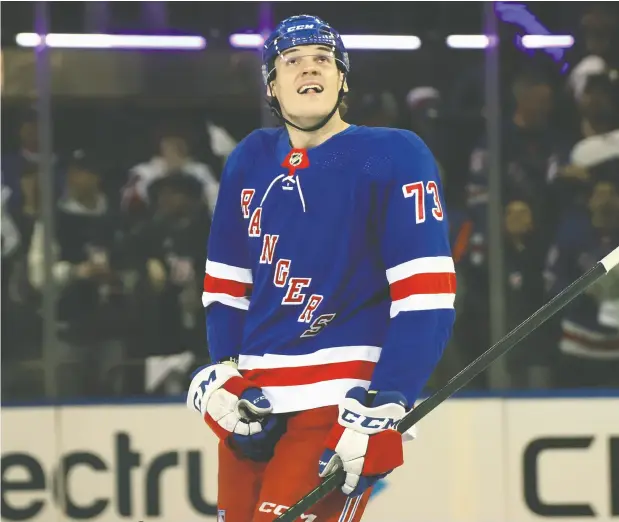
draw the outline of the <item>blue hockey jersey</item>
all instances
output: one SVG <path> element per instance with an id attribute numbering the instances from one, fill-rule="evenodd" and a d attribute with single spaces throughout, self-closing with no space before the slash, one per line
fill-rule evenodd
<path id="1" fill-rule="evenodd" d="M 207 308 L 207 330 L 211 358 L 239 357 L 239 370 L 260 387 L 272 402 L 275 413 L 298 411 L 338 404 L 350 387 L 402 391 L 412 406 L 433 370 L 451 334 L 454 318 L 455 276 L 441 186 L 434 158 L 421 139 L 409 131 L 351 126 L 310 150 L 292 149 L 285 128 L 256 130 L 241 142 L 229 158 L 224 171 L 209 240 L 202 304 Z"/>

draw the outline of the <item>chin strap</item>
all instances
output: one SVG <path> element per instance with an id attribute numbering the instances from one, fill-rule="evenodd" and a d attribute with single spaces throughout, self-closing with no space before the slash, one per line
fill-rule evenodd
<path id="1" fill-rule="evenodd" d="M 274 115 L 285 122 L 285 123 L 298 130 L 305 132 L 312 132 L 318 130 L 326 125 L 330 120 L 338 109 L 345 94 L 344 87 L 346 80 L 346 74 L 344 74 L 342 85 L 339 91 L 337 101 L 334 107 L 326 117 L 313 126 L 307 128 L 303 128 L 295 124 L 284 117 L 281 111 L 277 106 L 273 98 L 266 100 Z"/>

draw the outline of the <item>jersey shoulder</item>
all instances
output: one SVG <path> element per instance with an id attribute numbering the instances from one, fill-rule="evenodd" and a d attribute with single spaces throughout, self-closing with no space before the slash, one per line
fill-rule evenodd
<path id="1" fill-rule="evenodd" d="M 413 172 L 418 178 L 431 179 L 436 177 L 438 172 L 436 160 L 427 145 L 418 135 L 411 131 L 403 129 L 374 127 L 360 127 L 359 139 L 369 142 L 362 147 L 371 154 L 378 155 L 384 158 L 388 158 L 389 168 L 387 172 L 382 171 L 380 177 L 384 179 L 397 179 L 409 177 Z"/>
<path id="2" fill-rule="evenodd" d="M 258 155 L 274 153 L 276 145 L 284 129 L 280 128 L 264 128 L 253 131 L 240 141 L 228 157 L 224 173 L 221 177 L 231 177 L 235 178 L 243 175 L 243 165 L 255 165 L 255 160 Z"/>
<path id="3" fill-rule="evenodd" d="M 261 128 L 253 131 L 240 141 L 235 150 L 238 149 L 240 154 L 247 153 L 254 153 L 257 151 L 262 151 L 267 152 L 275 148 L 277 143 L 285 129 L 281 127 L 275 128 Z"/>
<path id="4" fill-rule="evenodd" d="M 423 140 L 415 133 L 409 130 L 396 128 L 373 127 L 359 126 L 357 136 L 364 139 L 373 141 L 377 145 L 385 148 L 391 151 L 414 152 L 424 152 L 429 150 Z"/>

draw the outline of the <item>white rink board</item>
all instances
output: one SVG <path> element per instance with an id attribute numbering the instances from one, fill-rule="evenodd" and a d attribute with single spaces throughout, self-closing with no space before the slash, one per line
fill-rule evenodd
<path id="1" fill-rule="evenodd" d="M 363 522 L 589 522 L 619 522 L 619 398 L 552 399 L 458 399 L 449 401 L 420 422 L 418 439 L 406 444 L 406 464 L 388 477 L 382 490 L 370 502 Z M 13 516 L 5 509 L 2 520 L 14 520 L 16 515 L 30 509 L 32 522 L 63 522 L 68 520 L 170 522 L 216 521 L 216 441 L 198 417 L 180 404 L 11 408 L 2 409 L 3 504 L 17 510 Z M 71 463 L 66 486 L 73 504 L 87 510 L 71 518 L 63 515 L 52 495 L 52 481 L 61 460 Z M 587 516 L 576 516 L 573 510 L 589 510 Z"/>
<path id="2" fill-rule="evenodd" d="M 562 522 L 607 521 L 619 521 L 619 399 L 598 399 L 584 400 L 563 400 L 543 399 L 510 401 L 506 404 L 508 424 L 506 431 L 505 450 L 507 458 L 507 469 L 513 470 L 508 476 L 508 490 L 514 493 L 507 496 L 510 520 L 540 521 L 553 519 Z M 524 458 L 528 447 L 530 453 L 536 447 L 542 450 L 537 457 L 538 494 L 542 501 L 551 507 L 545 507 L 540 515 L 533 515 L 522 496 L 523 482 L 530 485 L 533 470 L 530 466 L 527 481 Z M 589 508 L 588 515 L 577 516 L 574 512 L 576 505 Z M 611 498 L 614 491 L 614 508 L 611 512 Z M 615 464 L 611 478 L 611 459 Z M 551 516 L 548 510 L 553 510 L 557 513 Z M 611 458 L 611 445 L 615 446 Z"/>

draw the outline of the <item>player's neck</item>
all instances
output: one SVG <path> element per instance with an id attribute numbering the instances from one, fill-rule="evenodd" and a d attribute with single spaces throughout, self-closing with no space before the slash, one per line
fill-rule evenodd
<path id="1" fill-rule="evenodd" d="M 301 131 L 290 126 L 286 125 L 290 140 L 293 148 L 306 149 L 315 147 L 323 143 L 333 136 L 351 126 L 342 120 L 338 112 L 329 121 L 326 125 L 316 131 L 308 132 Z"/>

